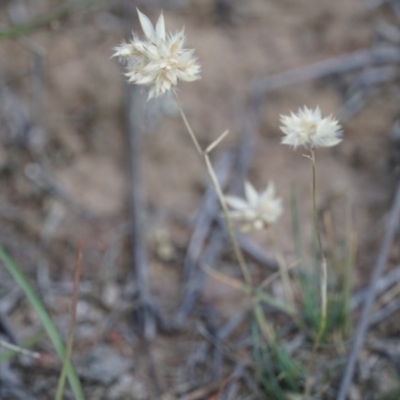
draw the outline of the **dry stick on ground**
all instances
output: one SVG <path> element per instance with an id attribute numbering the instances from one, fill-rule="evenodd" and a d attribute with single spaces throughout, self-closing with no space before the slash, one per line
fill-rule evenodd
<path id="1" fill-rule="evenodd" d="M 390 287 L 400 282 L 400 266 L 392 269 L 385 275 L 380 278 L 376 284 L 376 288 L 375 289 L 376 295 L 380 295 L 381 293 L 385 293 Z M 368 288 L 363 288 L 353 295 L 350 302 L 350 306 L 352 310 L 358 308 L 365 300 L 368 295 Z"/>
<path id="2" fill-rule="evenodd" d="M 176 327 L 182 326 L 192 309 L 200 293 L 207 275 L 204 268 L 196 268 L 194 275 L 190 282 L 181 304 L 179 308 L 175 320 Z M 200 259 L 198 261 L 198 265 L 203 266 L 211 266 L 216 264 L 221 256 L 223 250 L 226 237 L 225 229 L 222 220 L 218 219 L 219 224 L 215 226 L 208 238 L 208 243 L 205 247 Z M 277 262 L 256 243 L 246 236 L 241 234 L 237 234 L 238 243 L 244 253 L 246 253 L 249 257 L 262 266 L 272 271 L 277 271 L 278 267 Z"/>
<path id="3" fill-rule="evenodd" d="M 344 73 L 356 70 L 371 65 L 377 65 L 394 64 L 400 62 L 400 51 L 397 47 L 391 46 L 384 46 L 365 50 L 359 50 L 352 53 L 318 62 L 302 67 L 280 73 L 274 74 L 258 80 L 254 83 L 254 91 L 259 93 L 262 96 L 271 91 L 312 80 L 319 79 L 331 75 Z"/>
<path id="4" fill-rule="evenodd" d="M 127 126 L 129 146 L 131 189 L 130 198 L 131 206 L 132 240 L 132 250 L 134 269 L 135 282 L 137 286 L 137 291 L 139 303 L 138 307 L 134 312 L 134 327 L 137 333 L 147 339 L 151 339 L 155 337 L 157 327 L 163 330 L 167 330 L 167 323 L 159 311 L 150 292 L 149 271 L 149 265 L 145 241 L 145 209 L 141 168 L 141 162 L 142 152 L 141 139 L 142 131 L 140 123 L 142 120 L 141 115 L 143 115 L 143 97 L 138 88 L 134 85 L 127 86 L 128 91 L 127 108 Z"/>
<path id="5" fill-rule="evenodd" d="M 222 400 L 233 400 L 238 398 L 239 382 L 238 382 L 243 375 L 244 371 L 244 367 L 242 364 L 238 363 L 235 368 L 232 375 L 231 379 L 229 383 L 227 383 L 226 388 L 222 394 L 221 397 Z"/>
<path id="6" fill-rule="evenodd" d="M 207 239 L 210 235 L 216 215 L 218 215 L 220 208 L 214 187 L 210 184 L 203 199 L 202 205 L 196 219 L 195 225 L 187 250 L 183 265 L 183 273 L 186 280 L 185 285 L 183 298 L 176 315 L 175 320 L 175 326 L 181 327 L 189 314 L 199 294 L 204 282 L 204 272 L 198 267 L 199 261 L 206 262 L 213 265 L 221 252 L 222 248 L 222 237 L 218 237 L 212 232 L 207 248 L 203 251 Z M 232 154 L 228 153 L 223 153 L 216 165 L 216 172 L 222 187 L 225 187 L 233 162 Z"/>
<path id="7" fill-rule="evenodd" d="M 210 329 L 210 321 L 207 322 L 208 328 L 201 324 L 198 325 L 198 330 L 205 338 L 205 342 L 203 342 L 196 348 L 196 352 L 189 358 L 186 369 L 191 371 L 197 368 L 201 365 L 209 369 L 211 365 L 210 358 L 210 352 L 213 352 L 214 360 L 218 362 L 222 355 L 224 355 L 236 364 L 244 366 L 248 365 L 247 361 L 237 360 L 234 355 L 234 351 L 229 348 L 224 342 L 247 317 L 248 319 L 248 312 L 242 312 L 235 315 L 226 323 L 217 329 Z M 205 384 L 204 380 L 195 383 L 195 378 L 192 373 L 188 377 L 194 388 Z M 213 382 L 217 378 L 214 370 L 211 376 Z M 204 316 L 209 318 L 209 313 Z"/>
<path id="8" fill-rule="evenodd" d="M 146 209 L 144 199 L 144 191 L 143 178 L 141 170 L 142 164 L 142 141 L 145 107 L 143 94 L 138 86 L 125 83 L 127 92 L 126 107 L 126 127 L 129 145 L 130 181 L 130 201 L 132 232 L 131 246 L 133 261 L 133 273 L 137 290 L 138 306 L 133 313 L 133 326 L 137 334 L 147 340 L 154 338 L 157 328 L 162 331 L 169 331 L 169 325 L 159 310 L 151 293 L 149 278 L 149 264 L 145 239 Z M 131 30 L 131 19 L 135 12 L 131 0 L 124 0 L 121 6 L 121 10 L 126 18 L 123 26 L 124 36 L 129 37 Z"/>
<path id="9" fill-rule="evenodd" d="M 192 309 L 196 301 L 200 294 L 206 278 L 205 271 L 200 267 L 203 265 L 215 265 L 220 258 L 223 250 L 226 237 L 224 230 L 219 225 L 212 230 L 208 239 L 208 243 L 203 252 L 199 261 L 193 277 L 190 283 L 191 286 L 187 292 L 179 309 L 175 321 L 178 327 L 182 326 Z"/>
<path id="10" fill-rule="evenodd" d="M 21 38 L 19 41 L 22 45 L 30 51 L 31 59 L 31 83 L 32 87 L 31 108 L 30 106 L 32 118 L 34 122 L 32 125 L 27 138 L 29 149 L 33 157 L 39 164 L 47 167 L 47 160 L 44 153 L 44 149 L 46 142 L 46 49 L 37 45 L 27 38 Z"/>
<path id="11" fill-rule="evenodd" d="M 213 185 L 210 183 L 203 198 L 202 204 L 196 216 L 196 220 L 192 235 L 189 242 L 183 264 L 183 271 L 184 277 L 189 277 L 195 265 L 198 261 L 201 255 L 204 246 L 215 218 L 218 214 L 220 209 L 217 197 Z M 222 188 L 224 188 L 228 179 L 228 176 L 233 164 L 233 158 L 231 153 L 224 152 L 216 163 L 215 171 L 220 182 Z"/>
<path id="12" fill-rule="evenodd" d="M 385 338 L 386 339 L 382 339 L 372 338 L 367 340 L 365 345 L 367 348 L 384 356 L 398 369 L 400 357 L 400 350 L 398 344 L 398 339 L 389 340 Z"/>
<path id="13" fill-rule="evenodd" d="M 278 271 L 278 265 L 277 260 L 270 255 L 256 242 L 252 240 L 249 236 L 240 233 L 236 233 L 239 245 L 244 253 L 255 262 L 271 271 L 275 272 Z"/>
<path id="14" fill-rule="evenodd" d="M 381 92 L 374 90 L 376 86 L 386 84 L 384 83 L 393 82 L 399 75 L 397 66 L 389 65 L 388 66 L 372 67 L 360 72 L 355 78 L 353 82 L 346 92 L 347 99 L 337 112 L 336 115 L 341 122 L 344 122 L 348 120 L 361 110 L 375 97 Z"/>
<path id="15" fill-rule="evenodd" d="M 387 262 L 392 244 L 399 225 L 400 215 L 400 183 L 398 183 L 395 198 L 392 207 L 387 219 L 386 230 L 373 271 L 370 282 L 369 292 L 365 302 L 361 318 L 355 336 L 351 351 L 345 368 L 338 395 L 337 400 L 345 400 L 351 383 L 353 378 L 354 371 L 358 356 L 363 344 L 370 322 L 370 318 L 376 295 L 376 286 L 378 281 Z"/>
<path id="16" fill-rule="evenodd" d="M 1 339 L 0 340 L 0 349 L 3 348 L 7 349 L 25 356 L 33 358 L 40 358 L 41 354 L 37 352 L 34 352 L 29 350 L 10 343 Z"/>
<path id="17" fill-rule="evenodd" d="M 248 104 L 244 116 L 244 120 L 238 148 L 237 158 L 235 163 L 236 167 L 234 173 L 234 178 L 231 184 L 230 190 L 234 195 L 242 191 L 244 182 L 246 179 L 253 160 L 254 152 L 258 135 L 260 130 L 260 126 L 261 114 L 265 93 L 259 91 L 258 84 L 256 87 L 250 86 Z"/>
<path id="18" fill-rule="evenodd" d="M 369 326 L 371 327 L 379 325 L 382 322 L 394 313 L 400 309 L 400 300 L 396 299 L 393 299 L 390 303 L 383 307 L 378 311 L 374 314 L 372 315 Z"/>

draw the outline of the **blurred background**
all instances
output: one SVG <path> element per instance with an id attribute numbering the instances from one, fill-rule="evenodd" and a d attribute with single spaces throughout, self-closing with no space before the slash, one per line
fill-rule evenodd
<path id="1" fill-rule="evenodd" d="M 279 117 L 306 105 L 336 116 L 344 128 L 344 140 L 338 147 L 317 153 L 320 210 L 330 209 L 335 241 L 343 239 L 343 228 L 350 218 L 357 245 L 353 292 L 367 284 L 384 228 L 384 220 L 394 192 L 400 152 L 399 103 L 400 3 L 394 0 L 179 0 L 117 1 L 5 0 L 0 3 L 0 243 L 13 258 L 42 299 L 64 338 L 68 334 L 74 268 L 79 239 L 82 243 L 82 270 L 73 356 L 87 399 L 225 399 L 264 398 L 252 373 L 233 361 L 247 352 L 249 300 L 233 288 L 198 271 L 199 259 L 207 254 L 207 264 L 240 279 L 240 275 L 224 235 L 214 236 L 219 224 L 208 222 L 203 240 L 193 239 L 193 234 L 204 219 L 204 195 L 209 184 L 207 174 L 184 128 L 176 101 L 170 95 L 146 103 L 146 93 L 126 85 L 122 66 L 112 57 L 113 49 L 134 31 L 141 35 L 136 6 L 155 23 L 163 9 L 167 30 L 175 32 L 185 26 L 188 48 L 194 48 L 202 66 L 201 81 L 179 85 L 179 101 L 204 147 L 229 128 L 230 134 L 212 155 L 220 175 L 230 175 L 230 191 L 241 194 L 245 177 L 261 190 L 273 179 L 287 211 L 277 229 L 280 247 L 289 264 L 296 260 L 292 236 L 291 200 L 296 192 L 303 242 L 312 243 L 309 160 L 280 144 Z M 0 268 L 0 312 L 4 338 L 20 343 L 35 338 L 33 348 L 43 354 L 38 361 L 22 355 L 0 364 L 2 399 L 53 399 L 61 365 L 36 315 L 19 287 L 4 268 Z M 358 376 L 352 399 L 380 398 L 398 384 L 398 353 L 395 364 L 383 351 L 367 349 L 363 355 L 369 364 Z M 262 233 L 242 238 L 242 245 L 251 262 L 252 275 L 260 282 L 274 272 L 270 235 Z M 374 326 L 371 336 L 376 346 L 390 339 L 397 347 L 400 330 L 398 300 L 390 315 Z M 398 269 L 399 248 L 392 249 L 390 271 Z M 283 292 L 278 281 L 270 288 L 277 299 Z M 138 252 L 143 255 L 142 275 L 137 273 Z M 143 227 L 130 211 L 136 203 Z M 211 198 L 213 218 L 218 218 L 215 199 Z M 210 243 L 221 247 L 210 250 Z"/>

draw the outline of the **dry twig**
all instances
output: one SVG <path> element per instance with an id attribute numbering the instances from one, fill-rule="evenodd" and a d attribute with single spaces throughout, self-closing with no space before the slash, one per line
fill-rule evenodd
<path id="1" fill-rule="evenodd" d="M 390 212 L 387 219 L 386 230 L 373 271 L 370 283 L 369 291 L 364 304 L 364 308 L 357 329 L 352 347 L 346 366 L 340 386 L 337 400 L 345 400 L 351 383 L 353 378 L 354 371 L 358 356 L 364 342 L 365 336 L 369 327 L 372 308 L 376 297 L 376 286 L 378 281 L 387 262 L 394 237 L 397 231 L 400 217 L 400 183 L 398 183 L 395 198 Z"/>
<path id="2" fill-rule="evenodd" d="M 143 98 L 136 87 L 131 84 L 128 88 L 127 111 L 127 128 L 129 144 L 130 169 L 131 181 L 131 195 L 130 199 L 131 205 L 132 241 L 132 252 L 134 268 L 134 273 L 139 305 L 133 314 L 134 322 L 134 327 L 137 333 L 147 339 L 153 339 L 156 333 L 157 327 L 163 330 L 167 330 L 167 323 L 160 313 L 150 292 L 149 271 L 149 265 L 146 248 L 145 237 L 145 207 L 143 195 L 143 188 L 141 168 L 141 156 L 142 156 L 140 116 L 143 111 Z"/>
<path id="3" fill-rule="evenodd" d="M 375 291 L 377 296 L 384 293 L 392 286 L 400 282 L 400 267 L 392 269 L 385 275 L 380 278 L 376 284 Z M 355 294 L 352 297 L 350 304 L 351 309 L 353 310 L 359 307 L 365 300 L 369 292 L 368 288 L 363 288 Z"/>
<path id="4" fill-rule="evenodd" d="M 197 215 L 195 225 L 187 250 L 183 265 L 183 273 L 187 281 L 185 285 L 183 299 L 180 305 L 175 318 L 175 325 L 178 327 L 182 326 L 190 312 L 199 294 L 204 282 L 204 272 L 199 268 L 195 268 L 200 264 L 214 264 L 220 253 L 222 248 L 223 235 L 211 231 L 213 227 L 213 223 L 219 212 L 220 208 L 213 186 L 210 184 L 203 199 L 202 205 Z M 233 159 L 231 153 L 223 153 L 216 166 L 216 172 L 222 187 L 226 185 L 227 179 L 233 163 Z M 209 238 L 209 245 L 204 249 L 207 238 Z"/>
<path id="5" fill-rule="evenodd" d="M 320 79 L 335 74 L 339 74 L 357 70 L 367 66 L 378 65 L 383 65 L 400 63 L 400 51 L 397 47 L 391 46 L 383 46 L 372 49 L 358 50 L 352 53 L 318 62 L 299 68 L 271 75 L 254 82 L 253 91 L 261 96 L 272 91 L 296 84 L 303 83 L 308 81 Z"/>

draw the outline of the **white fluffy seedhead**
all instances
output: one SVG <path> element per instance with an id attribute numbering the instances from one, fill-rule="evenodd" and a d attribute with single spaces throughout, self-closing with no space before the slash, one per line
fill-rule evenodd
<path id="1" fill-rule="evenodd" d="M 303 109 L 299 109 L 297 114 L 291 113 L 290 116 L 280 116 L 281 125 L 280 128 L 285 135 L 281 143 L 289 145 L 296 149 L 301 146 L 308 148 L 327 147 L 331 147 L 336 145 L 342 141 L 342 129 L 337 120 L 330 116 L 323 119 L 319 107 L 314 110 L 304 107 Z"/>
<path id="2" fill-rule="evenodd" d="M 161 13 L 155 27 L 154 27 L 147 16 L 137 10 L 141 26 L 145 36 L 144 40 L 139 39 L 134 33 L 133 38 L 129 43 L 123 42 L 121 45 L 114 48 L 114 55 L 126 66 L 128 81 L 135 84 L 148 86 L 149 90 L 149 94 L 148 98 L 158 97 L 168 91 L 174 91 L 179 80 L 190 82 L 200 79 L 200 66 L 197 60 L 194 56 L 194 50 L 183 49 L 185 38 L 183 29 L 175 34 L 166 32 L 163 14 Z"/>

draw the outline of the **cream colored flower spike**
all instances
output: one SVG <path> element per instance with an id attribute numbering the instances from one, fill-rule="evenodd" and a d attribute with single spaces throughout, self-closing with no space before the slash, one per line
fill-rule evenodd
<path id="1" fill-rule="evenodd" d="M 161 14 L 154 28 L 149 18 L 138 10 L 137 10 L 141 26 L 145 36 L 145 40 L 141 40 L 133 33 L 133 39 L 128 43 L 123 43 L 119 46 L 114 48 L 115 52 L 113 56 L 119 57 L 120 62 L 126 65 L 128 81 L 140 85 L 145 85 L 149 87 L 149 94 L 148 99 L 160 96 L 168 91 L 173 91 L 179 80 L 190 82 L 200 79 L 200 66 L 194 56 L 194 50 L 183 49 L 185 38 L 183 29 L 175 34 L 170 33 L 166 33 L 163 14 Z"/>
<path id="2" fill-rule="evenodd" d="M 270 183 L 264 192 L 258 193 L 252 185 L 248 181 L 245 184 L 245 199 L 234 196 L 226 196 L 225 198 L 228 205 L 232 210 L 229 211 L 229 215 L 233 220 L 237 220 L 242 226 L 243 230 L 248 231 L 253 229 L 258 230 L 265 229 L 276 222 L 283 213 L 282 202 L 280 198 L 275 197 L 275 189 L 273 183 Z"/>
<path id="3" fill-rule="evenodd" d="M 289 145 L 296 149 L 300 146 L 308 148 L 327 147 L 331 147 L 336 145 L 342 141 L 342 129 L 337 120 L 330 116 L 326 118 L 322 118 L 320 109 L 318 107 L 314 110 L 304 107 L 303 109 L 299 109 L 296 115 L 292 112 L 290 116 L 280 116 L 281 125 L 280 128 L 285 135 L 281 143 Z"/>

